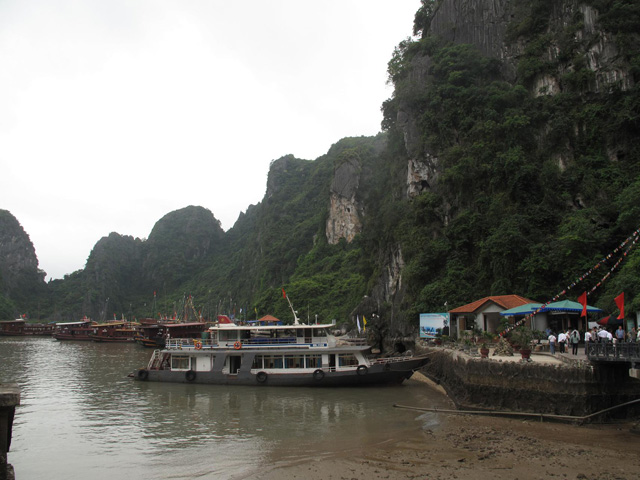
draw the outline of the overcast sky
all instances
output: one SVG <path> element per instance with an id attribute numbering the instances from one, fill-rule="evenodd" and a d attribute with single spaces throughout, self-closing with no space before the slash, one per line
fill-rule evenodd
<path id="1" fill-rule="evenodd" d="M 270 161 L 287 154 L 312 160 L 326 153 L 332 144 L 347 136 L 374 135 L 380 131 L 381 103 L 393 94 L 386 82 L 386 67 L 395 46 L 411 34 L 414 16 L 421 0 L 126 0 L 0 0 L 0 208 L 11 211 L 28 233 L 47 278 L 60 278 L 83 267 L 96 241 L 112 232 L 146 238 L 156 222 L 166 214 L 191 204 L 210 209 L 226 231 L 233 226 L 240 213 L 263 199 Z"/>

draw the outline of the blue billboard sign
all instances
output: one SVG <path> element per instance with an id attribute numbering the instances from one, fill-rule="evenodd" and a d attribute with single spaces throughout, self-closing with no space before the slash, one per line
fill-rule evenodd
<path id="1" fill-rule="evenodd" d="M 420 315 L 420 338 L 435 338 L 438 330 L 442 331 L 443 328 L 449 326 L 449 313 L 424 313 Z"/>

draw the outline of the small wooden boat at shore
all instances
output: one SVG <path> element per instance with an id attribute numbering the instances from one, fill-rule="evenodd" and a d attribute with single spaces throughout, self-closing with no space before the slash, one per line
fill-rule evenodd
<path id="1" fill-rule="evenodd" d="M 243 326 L 222 323 L 209 328 L 210 338 L 179 339 L 171 338 L 163 349 L 155 349 L 147 366 L 131 374 L 136 380 L 145 381 L 214 384 L 225 385 L 314 386 L 347 386 L 381 384 L 399 384 L 428 362 L 427 357 L 407 355 L 384 358 L 375 358 L 370 355 L 371 346 L 364 345 L 342 344 L 329 332 L 335 325 L 302 325 L 297 323 L 293 325 L 265 325 Z"/>
<path id="2" fill-rule="evenodd" d="M 65 340 L 88 341 L 92 341 L 92 335 L 94 332 L 94 326 L 98 324 L 85 317 L 83 320 L 75 322 L 65 322 L 57 323 L 54 330 L 53 337 L 58 340 Z"/>

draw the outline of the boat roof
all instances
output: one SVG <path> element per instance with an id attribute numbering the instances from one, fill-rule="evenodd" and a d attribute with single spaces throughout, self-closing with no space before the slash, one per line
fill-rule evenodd
<path id="1" fill-rule="evenodd" d="M 57 322 L 56 325 L 59 326 L 64 326 L 83 325 L 89 323 L 91 323 L 91 320 L 83 320 L 85 321 L 66 322 Z"/>
<path id="2" fill-rule="evenodd" d="M 262 331 L 267 330 L 280 330 L 303 329 L 322 329 L 336 327 L 332 324 L 313 324 L 309 325 L 301 324 L 296 325 L 292 324 L 288 325 L 249 325 L 223 324 L 210 327 L 209 330 L 233 330 L 254 331 L 258 330 Z"/>
<path id="3" fill-rule="evenodd" d="M 163 327 L 171 328 L 186 327 L 192 327 L 199 326 L 204 327 L 207 325 L 203 322 L 192 322 L 190 323 L 172 323 L 174 324 L 169 323 L 161 325 Z"/>
<path id="4" fill-rule="evenodd" d="M 116 321 L 114 322 L 100 323 L 95 325 L 95 326 L 100 327 L 105 327 L 109 326 L 112 327 L 116 327 L 121 326 L 126 324 L 127 325 L 136 326 L 140 325 L 140 324 L 136 322 L 120 321 Z"/>

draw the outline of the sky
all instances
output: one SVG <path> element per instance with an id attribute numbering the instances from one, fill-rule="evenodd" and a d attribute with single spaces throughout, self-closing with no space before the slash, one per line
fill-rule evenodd
<path id="1" fill-rule="evenodd" d="M 0 0 L 0 208 L 11 212 L 29 235 L 47 279 L 60 278 L 84 267 L 93 246 L 110 232 L 146 239 L 157 221 L 170 212 L 195 204 L 209 209 L 227 231 L 243 211 L 263 200 L 270 162 L 287 154 L 311 161 L 326 153 L 332 144 L 345 137 L 377 134 L 380 130 L 382 102 L 393 95 L 385 72 L 395 46 L 410 35 L 419 0 L 92 0 Z"/>

